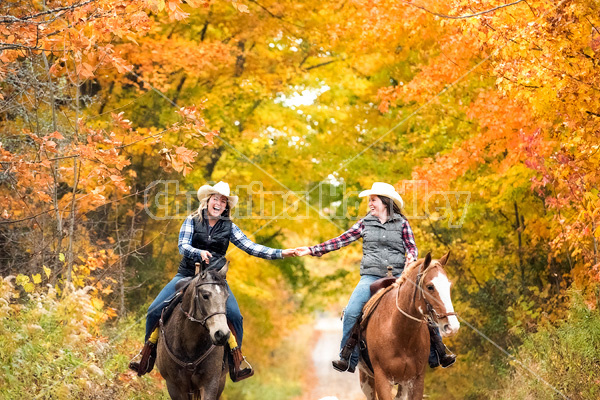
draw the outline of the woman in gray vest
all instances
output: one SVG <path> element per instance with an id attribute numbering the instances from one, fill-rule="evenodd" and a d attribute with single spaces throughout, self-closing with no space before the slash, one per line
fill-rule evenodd
<path id="1" fill-rule="evenodd" d="M 231 195 L 229 185 L 223 181 L 213 185 L 204 185 L 196 192 L 200 203 L 198 210 L 186 218 L 180 229 L 178 247 L 182 257 L 177 274 L 162 290 L 150 306 L 147 314 L 145 342 L 144 348 L 140 353 L 140 360 L 130 362 L 130 368 L 137 372 L 140 376 L 152 370 L 156 355 L 156 338 L 153 334 L 158 324 L 162 311 L 176 292 L 176 285 L 181 279 L 195 276 L 195 263 L 200 262 L 204 268 L 220 269 L 226 264 L 225 256 L 230 242 L 250 255 L 265 259 L 281 259 L 285 257 L 295 256 L 295 249 L 284 250 L 271 248 L 254 243 L 230 220 L 230 213 L 238 201 L 238 197 Z M 243 335 L 243 319 L 237 302 L 228 284 L 229 295 L 226 305 L 226 313 L 237 343 L 236 347 L 231 348 L 231 377 L 234 382 L 253 376 L 253 371 L 251 367 L 240 369 L 243 358 L 241 351 Z"/>
<path id="2" fill-rule="evenodd" d="M 403 201 L 392 185 L 376 181 L 370 190 L 360 192 L 359 197 L 369 196 L 368 214 L 342 235 L 315 246 L 298 248 L 295 253 L 299 256 L 310 255 L 319 257 L 328 252 L 340 249 L 363 237 L 363 255 L 360 267 L 360 280 L 353 292 L 344 313 L 340 360 L 332 361 L 335 370 L 354 372 L 359 358 L 357 343 L 351 337 L 352 330 L 370 296 L 370 285 L 378 279 L 387 275 L 387 266 L 392 266 L 394 276 L 399 277 L 406 264 L 416 260 L 418 252 L 413 233 L 408 221 L 401 213 Z M 431 368 L 441 365 L 446 367 L 454 363 L 456 356 L 446 354 L 439 332 L 430 330 L 432 341 L 432 353 L 429 360 Z"/>

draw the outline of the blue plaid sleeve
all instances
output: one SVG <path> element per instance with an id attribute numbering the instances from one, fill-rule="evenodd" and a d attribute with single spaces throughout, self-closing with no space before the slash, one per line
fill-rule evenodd
<path id="1" fill-rule="evenodd" d="M 194 229 L 193 216 L 188 216 L 182 225 L 180 231 L 179 235 L 178 244 L 179 251 L 182 256 L 196 260 L 200 260 L 200 250 L 193 247 L 192 244 L 192 240 Z"/>
<path id="2" fill-rule="evenodd" d="M 252 242 L 241 230 L 238 226 L 232 223 L 232 230 L 230 240 L 234 245 L 248 254 L 254 256 L 265 259 L 281 259 L 283 258 L 281 249 L 274 249 Z"/>

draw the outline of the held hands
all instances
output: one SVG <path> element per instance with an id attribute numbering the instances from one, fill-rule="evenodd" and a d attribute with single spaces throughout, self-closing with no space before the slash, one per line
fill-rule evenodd
<path id="1" fill-rule="evenodd" d="M 294 257 L 296 256 L 295 251 L 295 249 L 284 249 L 286 250 L 282 250 L 282 252 L 283 258 Z"/>
<path id="2" fill-rule="evenodd" d="M 303 256 L 311 254 L 310 249 L 307 247 L 298 247 L 300 248 L 290 249 L 286 249 L 282 251 L 282 254 L 284 258 L 291 257 Z"/>
<path id="3" fill-rule="evenodd" d="M 295 255 L 298 256 L 302 256 L 311 255 L 311 252 L 309 248 L 305 246 L 303 247 L 299 247 L 295 249 Z"/>

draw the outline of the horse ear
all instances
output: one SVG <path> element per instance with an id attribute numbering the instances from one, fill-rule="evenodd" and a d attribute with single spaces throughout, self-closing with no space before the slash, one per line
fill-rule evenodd
<path id="1" fill-rule="evenodd" d="M 448 260 L 450 255 L 450 251 L 448 251 L 439 261 L 442 266 L 445 266 Z"/>
<path id="2" fill-rule="evenodd" d="M 431 254 L 432 253 L 428 252 L 425 257 L 423 266 L 425 270 L 428 266 L 429 266 L 432 260 Z"/>
<path id="3" fill-rule="evenodd" d="M 225 265 L 218 271 L 219 275 L 221 275 L 223 279 L 226 279 L 226 275 L 228 271 L 229 261 L 227 261 Z"/>

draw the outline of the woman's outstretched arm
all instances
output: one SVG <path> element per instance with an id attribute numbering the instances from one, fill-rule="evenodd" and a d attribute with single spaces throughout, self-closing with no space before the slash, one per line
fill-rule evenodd
<path id="1" fill-rule="evenodd" d="M 364 229 L 363 219 L 361 219 L 348 230 L 339 236 L 317 245 L 308 247 L 301 247 L 296 250 L 296 255 L 301 256 L 310 254 L 314 256 L 320 256 L 331 251 L 337 250 L 348 245 L 362 237 L 362 233 Z"/>
<path id="2" fill-rule="evenodd" d="M 254 256 L 265 259 L 281 259 L 285 257 L 294 256 L 296 251 L 292 250 L 287 250 L 275 249 L 255 243 L 248 238 L 241 230 L 238 226 L 232 223 L 232 230 L 230 240 L 234 245 L 244 251 L 248 254 Z"/>

